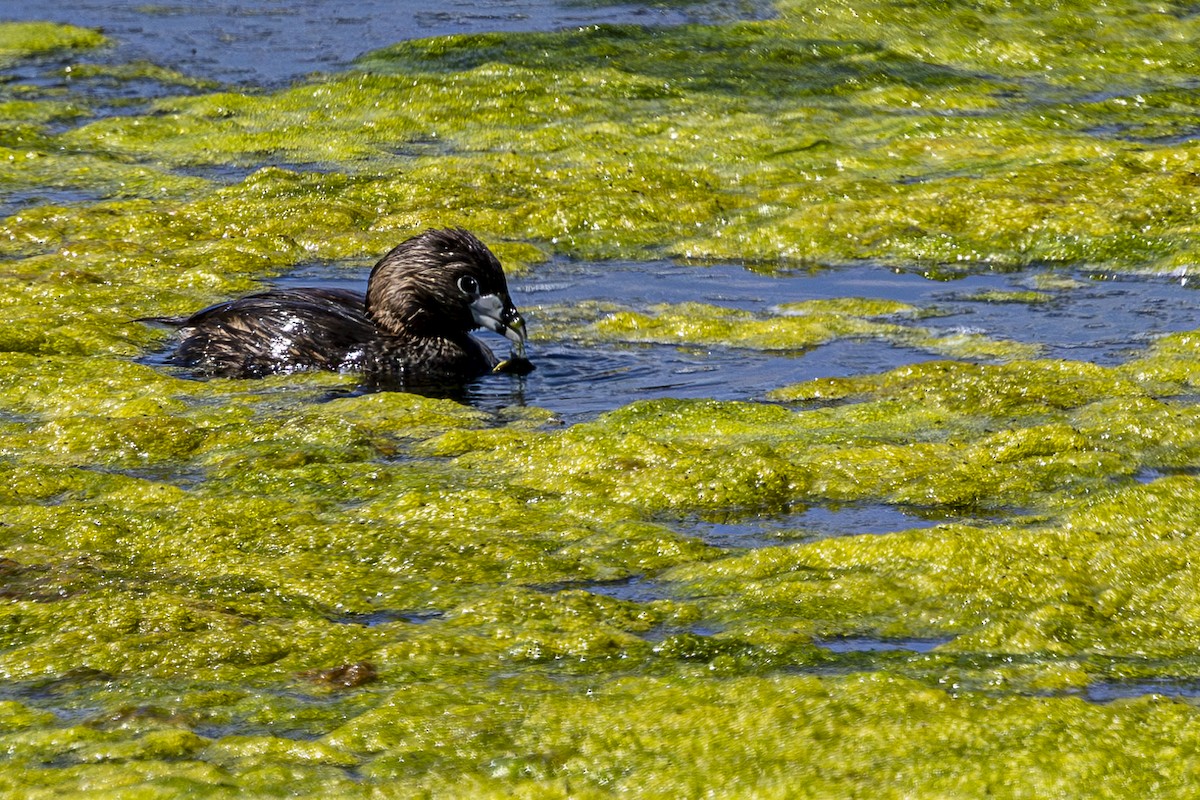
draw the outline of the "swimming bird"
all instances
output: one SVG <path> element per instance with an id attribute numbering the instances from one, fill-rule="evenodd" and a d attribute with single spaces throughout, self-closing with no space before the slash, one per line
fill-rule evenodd
<path id="1" fill-rule="evenodd" d="M 494 254 L 470 232 L 459 229 L 430 229 L 399 244 L 379 260 L 370 273 L 366 293 L 330 288 L 301 288 L 273 290 L 210 306 L 188 317 L 143 319 L 179 328 L 179 343 L 168 361 L 188 368 L 198 376 L 244 378 L 318 370 L 364 373 L 371 382 L 389 384 L 463 382 L 493 371 L 529 372 L 533 366 L 525 359 L 526 325 L 510 298 L 503 269 Z M 470 333 L 482 326 L 513 341 L 513 357 L 501 363 L 487 345 Z"/>

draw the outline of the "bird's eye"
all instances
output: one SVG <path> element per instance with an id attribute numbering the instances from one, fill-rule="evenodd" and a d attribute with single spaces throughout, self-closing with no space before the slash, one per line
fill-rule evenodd
<path id="1" fill-rule="evenodd" d="M 479 285 L 476 279 L 469 275 L 464 275 L 458 278 L 457 285 L 461 291 L 468 295 L 476 295 L 479 290 Z"/>

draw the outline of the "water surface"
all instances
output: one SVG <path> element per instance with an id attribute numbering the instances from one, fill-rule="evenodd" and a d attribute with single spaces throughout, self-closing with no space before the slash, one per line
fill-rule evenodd
<path id="1" fill-rule="evenodd" d="M 48 5 L 6 0 L 0 3 L 0 19 L 16 21 L 47 20 L 100 29 L 119 45 L 104 59 L 116 63 L 142 60 L 173 68 L 193 77 L 260 88 L 283 86 L 310 73 L 340 71 L 363 53 L 404 40 L 462 33 L 538 31 L 602 24 L 676 25 L 687 22 L 766 16 L 770 5 L 749 0 L 715 0 L 693 3 L 577 3 L 548 0 L 460 0 L 432 5 L 418 0 L 370 0 L 348 4 L 317 0 L 203 0 L 154 4 L 128 0 L 76 0 Z"/>
<path id="2" fill-rule="evenodd" d="M 657 304 L 696 302 L 767 314 L 781 304 L 822 298 L 859 297 L 894 300 L 918 307 L 927 316 L 907 322 L 947 334 L 965 332 L 1043 346 L 1045 357 L 1117 365 L 1136 355 L 1158 336 L 1195 328 L 1195 296 L 1188 280 L 1164 276 L 1117 276 L 1100 273 L 1053 274 L 1063 287 L 1043 292 L 1037 302 L 997 301 L 1033 287 L 1051 273 L 962 273 L 950 279 L 931 279 L 921 272 L 878 265 L 759 272 L 736 264 L 698 266 L 667 261 L 584 263 L 557 258 L 509 282 L 515 302 L 527 317 L 532 340 L 529 355 L 538 368 L 525 378 L 489 377 L 468 386 L 466 401 L 490 410 L 509 404 L 535 405 L 555 411 L 564 421 L 577 422 L 637 400 L 661 398 L 703 398 L 762 401 L 772 389 L 812 379 L 876 373 L 941 356 L 875 339 L 836 340 L 803 353 L 774 353 L 731 347 L 704 348 L 658 344 L 597 342 L 549 338 L 538 330 L 542 312 L 592 301 L 642 310 Z M 276 283 L 283 286 L 333 286 L 365 291 L 366 269 L 347 276 L 347 270 L 328 264 L 305 265 Z M 507 353 L 508 345 L 501 337 L 480 333 L 499 354 Z"/>

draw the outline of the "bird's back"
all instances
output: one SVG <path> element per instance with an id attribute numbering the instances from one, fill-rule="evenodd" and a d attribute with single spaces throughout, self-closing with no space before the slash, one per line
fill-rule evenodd
<path id="1" fill-rule="evenodd" d="M 365 300 L 361 293 L 337 289 L 291 289 L 266 292 L 211 306 L 185 319 L 169 320 L 180 328 L 181 341 L 171 360 L 204 376 L 245 378 L 312 370 L 351 370 L 360 368 L 364 353 L 380 332 L 365 311 Z"/>

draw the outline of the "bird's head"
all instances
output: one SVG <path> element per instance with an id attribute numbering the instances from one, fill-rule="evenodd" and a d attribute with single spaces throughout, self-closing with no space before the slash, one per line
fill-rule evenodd
<path id="1" fill-rule="evenodd" d="M 462 229 L 433 229 L 424 232 L 396 246 L 376 264 L 369 279 L 367 297 L 367 312 L 383 330 L 400 335 L 457 337 L 481 326 L 512 340 L 517 355 L 523 357 L 526 334 L 525 322 L 511 301 L 503 269 L 495 256 L 477 237 Z"/>

